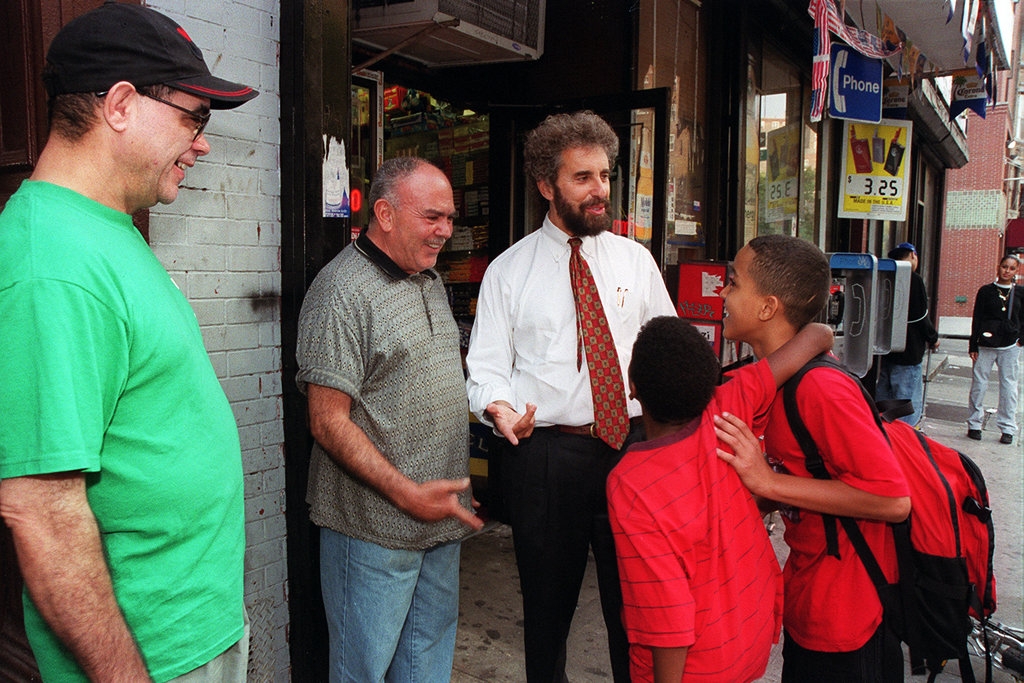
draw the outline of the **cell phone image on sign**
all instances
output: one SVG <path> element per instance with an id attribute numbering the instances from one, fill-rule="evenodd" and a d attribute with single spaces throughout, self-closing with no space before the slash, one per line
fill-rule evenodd
<path id="1" fill-rule="evenodd" d="M 855 169 L 858 174 L 867 174 L 871 173 L 873 169 L 869 144 L 867 138 L 860 138 L 856 137 L 856 126 L 850 124 L 850 133 L 849 142 L 854 162 Z"/>
<path id="2" fill-rule="evenodd" d="M 876 163 L 884 163 L 886 155 L 885 148 L 885 140 L 879 134 L 879 129 L 876 125 L 873 138 L 872 139 L 872 160 Z"/>
<path id="3" fill-rule="evenodd" d="M 897 128 L 894 136 L 890 144 L 888 153 L 883 167 L 885 171 L 891 175 L 895 176 L 899 174 L 899 169 L 905 152 L 905 148 L 899 141 L 902 132 L 902 128 Z"/>

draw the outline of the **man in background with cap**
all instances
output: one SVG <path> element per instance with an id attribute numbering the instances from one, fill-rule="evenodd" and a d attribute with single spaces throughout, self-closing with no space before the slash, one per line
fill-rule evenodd
<path id="1" fill-rule="evenodd" d="M 929 317 L 929 305 L 925 283 L 917 271 L 919 261 L 915 246 L 908 242 L 902 242 L 887 254 L 890 259 L 908 261 L 911 266 L 911 276 L 907 320 L 906 345 L 903 351 L 891 352 L 880 359 L 879 373 L 875 393 L 876 400 L 903 399 L 912 401 L 913 414 L 898 418 L 915 427 L 921 419 L 923 412 L 923 392 L 922 361 L 926 349 L 936 350 L 939 346 L 938 333 Z"/>
<path id="2" fill-rule="evenodd" d="M 188 674 L 188 680 L 245 681 L 248 643 L 243 596 L 244 518 L 241 454 L 234 416 L 206 353 L 195 314 L 131 222 L 132 212 L 175 199 L 186 171 L 211 149 L 203 133 L 212 109 L 232 109 L 259 94 L 248 87 L 214 78 L 186 32 L 165 16 L 141 6 L 110 2 L 68 23 L 51 44 L 43 77 L 49 94 L 50 135 L 30 179 L 25 181 L 0 215 L 0 473 L 0 512 L 12 532 L 25 585 L 25 627 L 45 681 L 167 681 Z"/>

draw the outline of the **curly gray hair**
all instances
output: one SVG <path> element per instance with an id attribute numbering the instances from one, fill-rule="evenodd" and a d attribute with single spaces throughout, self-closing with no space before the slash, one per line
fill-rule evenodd
<path id="1" fill-rule="evenodd" d="M 601 147 L 606 153 L 611 166 L 618 155 L 619 139 L 608 123 L 591 111 L 581 111 L 575 113 L 550 115 L 539 125 L 527 135 L 524 151 L 524 164 L 527 175 L 535 181 L 543 180 L 553 184 L 557 179 L 562 154 L 565 150 L 582 147 Z"/>

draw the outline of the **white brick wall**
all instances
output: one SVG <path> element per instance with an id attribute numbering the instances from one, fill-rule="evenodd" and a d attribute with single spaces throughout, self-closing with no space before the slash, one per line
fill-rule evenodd
<path id="1" fill-rule="evenodd" d="M 208 66 L 215 75 L 256 87 L 261 96 L 233 110 L 215 112 L 205 132 L 212 151 L 188 171 L 177 201 L 151 209 L 150 230 L 151 247 L 193 305 L 211 359 L 234 410 L 242 444 L 245 477 L 246 527 L 245 597 L 252 624 L 249 681 L 288 681 L 289 677 L 286 542 L 281 375 L 280 303 L 280 195 L 279 0 L 150 0 L 146 3 L 181 24 L 203 51 Z"/>
<path id="2" fill-rule="evenodd" d="M 1005 197 L 1000 189 L 992 190 L 950 191 L 946 196 L 946 228 L 965 228 L 1002 226 L 1005 222 Z"/>

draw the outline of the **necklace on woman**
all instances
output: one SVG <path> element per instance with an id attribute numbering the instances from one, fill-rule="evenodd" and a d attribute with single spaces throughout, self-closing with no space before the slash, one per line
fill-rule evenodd
<path id="1" fill-rule="evenodd" d="M 1002 306 L 1001 311 L 1006 313 L 1007 307 L 1007 302 L 1011 289 L 1009 288 L 1006 289 L 1005 294 L 1002 290 L 1003 288 L 997 284 L 996 287 L 997 287 L 996 291 L 998 296 L 1002 302 Z"/>

